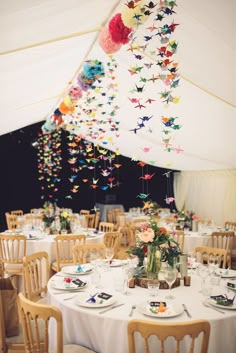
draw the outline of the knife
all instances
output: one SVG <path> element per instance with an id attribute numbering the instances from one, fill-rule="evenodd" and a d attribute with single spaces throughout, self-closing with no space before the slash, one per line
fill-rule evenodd
<path id="1" fill-rule="evenodd" d="M 193 318 L 192 317 L 187 308 L 185 304 L 182 304 L 184 310 L 189 318 Z"/>
<path id="2" fill-rule="evenodd" d="M 124 305 L 124 303 L 120 303 L 122 304 L 117 304 L 110 307 L 104 310 L 99 312 L 99 314 L 102 314 L 108 311 L 116 308 Z"/>

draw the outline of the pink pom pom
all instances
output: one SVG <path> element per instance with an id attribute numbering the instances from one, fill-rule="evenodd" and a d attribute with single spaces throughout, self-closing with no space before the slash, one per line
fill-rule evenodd
<path id="1" fill-rule="evenodd" d="M 132 29 L 125 26 L 123 22 L 121 17 L 121 13 L 117 13 L 110 21 L 109 24 L 109 29 L 111 36 L 112 40 L 116 43 L 118 43 L 127 44 L 129 41 L 129 36 L 132 31 Z"/>
<path id="2" fill-rule="evenodd" d="M 104 51 L 105 53 L 110 54 L 117 52 L 121 47 L 123 45 L 120 43 L 116 43 L 112 40 L 111 35 L 108 28 L 105 28 L 100 32 L 98 40 L 101 47 Z"/>

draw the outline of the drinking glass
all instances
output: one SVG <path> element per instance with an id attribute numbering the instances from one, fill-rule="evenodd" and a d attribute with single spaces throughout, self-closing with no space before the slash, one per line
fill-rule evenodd
<path id="1" fill-rule="evenodd" d="M 168 265 L 165 270 L 164 274 L 164 278 L 167 283 L 168 283 L 169 289 L 169 293 L 166 297 L 166 299 L 170 299 L 171 300 L 175 298 L 171 293 L 171 289 L 173 284 L 175 281 L 177 277 L 177 271 L 175 267 L 172 267 Z"/>
<path id="2" fill-rule="evenodd" d="M 105 253 L 106 258 L 109 262 L 109 264 L 112 259 L 114 255 L 114 249 L 112 248 L 106 248 Z"/>

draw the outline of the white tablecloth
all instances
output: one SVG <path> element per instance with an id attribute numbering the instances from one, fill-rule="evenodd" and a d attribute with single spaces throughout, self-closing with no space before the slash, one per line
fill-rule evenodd
<path id="1" fill-rule="evenodd" d="M 78 293 L 75 298 L 73 293 L 54 294 L 57 292 L 53 287 L 53 277 L 49 282 L 48 286 L 49 292 L 49 302 L 57 307 L 62 311 L 63 319 L 64 344 L 71 343 L 81 344 L 90 348 L 99 353 L 128 353 L 127 324 L 131 318 L 128 315 L 133 304 L 139 305 L 143 301 L 147 300 L 147 289 L 138 287 L 129 290 L 129 295 L 119 294 L 115 293 L 113 287 L 113 278 L 117 276 L 122 268 L 114 268 L 104 273 L 103 278 L 103 291 L 115 294 L 119 303 L 126 303 L 124 305 L 101 315 L 99 313 L 102 309 L 94 308 L 85 308 L 78 305 L 75 300 L 84 293 Z M 225 310 L 225 314 L 219 313 L 211 308 L 206 308 L 202 303 L 206 298 L 200 292 L 200 277 L 193 275 L 191 281 L 192 282 L 190 287 L 181 286 L 173 289 L 172 292 L 175 297 L 175 301 L 180 304 L 185 303 L 193 318 L 188 318 L 185 312 L 178 316 L 171 318 L 159 319 L 165 322 L 183 322 L 201 319 L 208 319 L 211 325 L 211 331 L 209 348 L 208 353 L 235 353 L 236 341 L 236 310 Z M 145 316 L 136 309 L 131 319 L 153 320 L 158 320 L 149 316 Z M 52 347 L 54 347 L 55 341 L 55 336 L 53 333 L 53 325 L 50 328 L 50 335 Z M 225 282 L 221 281 L 222 288 L 218 292 L 222 294 L 226 293 Z M 160 290 L 159 299 L 164 299 L 166 295 L 167 290 Z M 91 275 L 83 276 L 83 280 L 91 281 Z M 93 289 L 88 286 L 87 290 L 89 295 Z M 143 353 L 141 346 L 137 350 L 138 353 Z M 64 301 L 64 299 L 69 297 L 74 297 L 69 300 Z"/>
<path id="2" fill-rule="evenodd" d="M 55 243 L 55 235 L 48 235 L 36 230 L 26 231 L 20 232 L 18 231 L 19 234 L 22 234 L 28 237 L 30 233 L 33 238 L 28 238 L 26 242 L 26 255 L 28 255 L 32 254 L 36 252 L 45 251 L 48 253 L 49 257 L 49 261 L 50 263 L 56 260 Z M 86 240 L 87 243 L 101 243 L 103 242 L 104 232 L 100 232 L 97 234 L 93 234 L 93 230 L 90 229 L 86 230 L 81 229 L 77 234 L 85 234 L 87 235 Z M 16 233 L 7 231 L 3 233 L 0 234 L 5 234 L 10 235 Z"/>
<path id="3" fill-rule="evenodd" d="M 188 253 L 192 251 L 196 246 L 211 246 L 211 236 L 206 234 L 202 234 L 197 232 L 193 232 L 187 231 L 186 233 L 185 231 L 184 246 L 184 253 Z"/>

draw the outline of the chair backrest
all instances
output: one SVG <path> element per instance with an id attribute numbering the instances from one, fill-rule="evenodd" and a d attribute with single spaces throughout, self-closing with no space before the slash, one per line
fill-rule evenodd
<path id="1" fill-rule="evenodd" d="M 113 232 L 107 232 L 104 234 L 103 241 L 106 248 L 113 248 L 114 252 L 114 258 L 117 258 L 121 243 L 121 241 L 122 233 L 117 231 Z"/>
<path id="2" fill-rule="evenodd" d="M 48 253 L 46 252 L 39 252 L 23 257 L 23 271 L 25 287 L 25 297 L 33 301 L 37 301 L 41 299 L 47 292 L 47 285 L 49 278 L 49 270 L 50 272 Z"/>
<path id="3" fill-rule="evenodd" d="M 181 252 L 185 251 L 184 250 L 184 242 L 185 236 L 184 231 L 180 230 L 176 230 L 171 233 L 171 238 L 173 238 L 179 245 Z"/>
<path id="4" fill-rule="evenodd" d="M 80 215 L 89 215 L 90 214 L 90 210 L 85 209 L 81 209 L 80 211 Z"/>
<path id="5" fill-rule="evenodd" d="M 114 223 L 108 222 L 100 222 L 99 225 L 99 230 L 105 232 L 112 232 L 114 229 Z"/>
<path id="6" fill-rule="evenodd" d="M 236 232 L 236 222 L 228 221 L 226 221 L 225 224 L 225 228 L 231 231 L 232 231 Z"/>
<path id="7" fill-rule="evenodd" d="M 95 214 L 87 214 L 85 215 L 84 216 L 84 227 L 87 228 L 94 228 L 95 220 Z"/>
<path id="8" fill-rule="evenodd" d="M 218 264 L 223 268 L 227 267 L 226 266 L 227 252 L 225 249 L 209 247 L 205 246 L 198 246 L 194 248 L 194 252 L 196 257 L 197 262 L 204 263 L 209 261 L 210 256 L 214 256 L 215 258 L 217 257 Z"/>
<path id="9" fill-rule="evenodd" d="M 127 224 L 127 228 L 128 242 L 129 246 L 134 246 L 136 243 L 136 231 L 137 229 L 135 225 L 131 223 L 132 224 Z"/>
<path id="10" fill-rule="evenodd" d="M 98 227 L 99 225 L 101 212 L 100 211 L 96 211 L 95 214 L 94 228 L 97 229 L 98 229 Z"/>
<path id="11" fill-rule="evenodd" d="M 21 216 L 23 215 L 23 210 L 12 210 L 11 213 L 12 215 Z"/>
<path id="12" fill-rule="evenodd" d="M 4 234 L 0 236 L 0 255 L 4 270 L 6 270 L 6 266 L 9 265 L 22 265 L 23 261 L 23 258 L 26 254 L 26 237 L 23 235 L 19 235 L 17 234 L 7 235 Z"/>
<path id="13" fill-rule="evenodd" d="M 233 248 L 234 244 L 235 235 L 233 231 L 229 231 L 227 232 L 213 232 L 211 235 L 211 243 L 212 247 L 222 248 L 230 252 Z"/>
<path id="14" fill-rule="evenodd" d="M 19 311 L 22 323 L 25 345 L 25 352 L 28 353 L 49 352 L 49 340 L 50 338 L 48 332 L 49 325 L 49 321 L 52 317 L 56 322 L 56 343 L 57 341 L 56 353 L 63 353 L 63 326 L 62 315 L 59 309 L 51 305 L 45 305 L 34 302 L 28 299 L 20 292 L 18 296 Z M 41 346 L 43 341 L 43 347 Z"/>
<path id="15" fill-rule="evenodd" d="M 135 353 L 139 351 L 136 350 L 135 339 L 135 334 L 136 332 L 140 334 L 143 340 L 143 353 L 151 353 L 149 337 L 152 336 L 156 336 L 157 340 L 155 347 L 157 347 L 159 342 L 160 351 L 159 349 L 158 352 L 163 353 L 179 353 L 180 349 L 181 341 L 186 337 L 188 341 L 186 340 L 187 349 L 189 349 L 184 351 L 190 353 L 195 352 L 194 347 L 197 341 L 199 343 L 201 350 L 198 350 L 199 353 L 207 353 L 208 349 L 210 330 L 210 323 L 205 320 L 198 320 L 187 322 L 180 323 L 176 322 L 163 323 L 159 322 L 155 322 L 140 320 L 132 320 L 128 322 L 128 335 L 129 353 Z M 165 345 L 168 338 L 170 346 Z M 202 340 L 200 342 L 197 340 Z"/>
<path id="16" fill-rule="evenodd" d="M 107 211 L 106 218 L 108 222 L 113 223 L 114 219 L 113 218 L 113 214 L 112 209 L 108 210 Z"/>
<path id="17" fill-rule="evenodd" d="M 14 230 L 18 228 L 19 224 L 18 220 L 18 216 L 14 214 L 6 213 L 6 221 L 8 230 Z"/>
<path id="18" fill-rule="evenodd" d="M 57 271 L 59 272 L 63 266 L 65 266 L 73 263 L 73 246 L 77 244 L 85 244 L 86 242 L 86 237 L 83 233 L 79 235 L 57 235 L 55 238 L 56 255 Z"/>
<path id="19" fill-rule="evenodd" d="M 106 253 L 106 248 L 104 244 L 98 243 L 88 243 L 84 244 L 74 245 L 73 250 L 73 258 L 74 264 L 81 264 L 90 262 L 93 258 L 98 257 L 104 259 L 105 259 Z"/>

